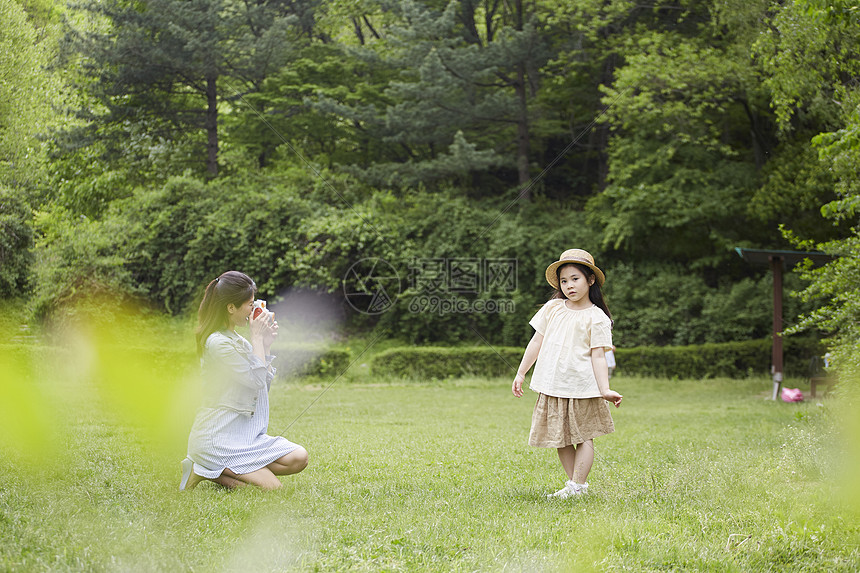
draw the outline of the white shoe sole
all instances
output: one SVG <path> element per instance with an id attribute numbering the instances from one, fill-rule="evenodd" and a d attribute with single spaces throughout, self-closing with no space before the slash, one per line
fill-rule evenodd
<path id="1" fill-rule="evenodd" d="M 179 488 L 180 491 L 185 491 L 187 485 L 192 473 L 193 469 L 193 461 L 189 458 L 185 458 L 181 463 L 182 476 Z"/>
<path id="2" fill-rule="evenodd" d="M 588 487 L 588 483 L 582 485 L 578 488 L 574 489 L 568 486 L 552 494 L 547 494 L 547 499 L 567 499 L 573 497 L 580 496 L 585 494 Z"/>

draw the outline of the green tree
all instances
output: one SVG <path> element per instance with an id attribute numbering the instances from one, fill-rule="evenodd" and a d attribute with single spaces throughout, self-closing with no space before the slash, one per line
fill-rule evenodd
<path id="1" fill-rule="evenodd" d="M 281 165 L 304 164 L 305 160 L 320 168 L 330 168 L 336 165 L 361 164 L 381 153 L 382 141 L 356 121 L 346 122 L 335 114 L 319 112 L 312 103 L 320 97 L 340 105 L 353 106 L 382 105 L 384 84 L 390 74 L 380 70 L 372 62 L 356 57 L 352 51 L 340 44 L 315 42 L 302 48 L 290 57 L 290 63 L 263 80 L 259 91 L 245 95 L 225 119 L 225 132 L 233 148 L 243 155 L 245 165 L 254 168 L 279 170 Z"/>
<path id="2" fill-rule="evenodd" d="M 455 180 L 475 187 L 472 178 L 483 172 L 498 170 L 507 164 L 516 166 L 517 180 L 521 185 L 529 181 L 531 156 L 530 137 L 532 102 L 539 88 L 541 67 L 548 57 L 536 15 L 527 13 L 527 6 L 518 1 L 509 5 L 492 1 L 478 2 L 453 0 L 443 8 L 407 0 L 396 4 L 397 22 L 377 31 L 379 39 L 367 45 L 360 57 L 376 62 L 392 77 L 385 86 L 384 99 L 370 104 L 322 96 L 317 98 L 317 108 L 356 123 L 386 144 L 385 153 L 359 169 L 370 181 L 407 187 L 435 181 Z"/>
<path id="3" fill-rule="evenodd" d="M 741 223 L 756 180 L 756 156 L 751 152 L 749 107 L 763 105 L 752 87 L 755 82 L 744 62 L 727 58 L 726 51 L 697 37 L 689 38 L 670 32 L 651 32 L 630 40 L 625 66 L 619 69 L 613 86 L 607 90 L 606 105 L 612 105 L 607 115 L 613 134 L 608 150 L 610 168 L 607 187 L 592 203 L 593 211 L 606 228 L 605 241 L 630 253 L 650 255 L 688 263 L 723 253 L 724 260 L 734 244 L 756 238 L 750 225 Z"/>
<path id="4" fill-rule="evenodd" d="M 801 294 L 802 299 L 818 302 L 819 308 L 805 316 L 793 330 L 816 329 L 831 335 L 836 363 L 846 374 L 855 375 L 860 372 L 860 327 L 860 233 L 858 225 L 860 190 L 857 175 L 860 171 L 860 90 L 856 81 L 860 74 L 860 15 L 853 3 L 840 0 L 801 0 L 776 6 L 766 29 L 755 46 L 755 52 L 767 74 L 767 83 L 773 91 L 773 101 L 782 131 L 792 133 L 815 117 L 823 130 L 811 140 L 812 149 L 817 151 L 821 169 L 827 171 L 836 196 L 821 207 L 820 213 L 836 226 L 839 236 L 823 242 L 810 233 L 785 233 L 800 246 L 808 249 L 817 248 L 838 256 L 836 260 L 818 269 L 807 268 L 804 275 L 812 282 Z"/>
<path id="5" fill-rule="evenodd" d="M 760 60 L 750 60 L 750 49 L 763 33 L 760 23 L 767 13 L 767 2 L 694 4 L 680 8 L 676 23 L 666 31 L 659 19 L 645 18 L 626 39 L 608 42 L 622 62 L 615 71 L 613 83 L 605 88 L 606 122 L 612 133 L 607 149 L 608 166 L 607 186 L 589 205 L 604 228 L 606 244 L 640 256 L 645 248 L 652 255 L 707 266 L 724 263 L 733 257 L 732 245 L 787 247 L 778 230 L 780 224 L 825 238 L 832 236 L 809 211 L 834 198 L 832 179 L 810 149 L 809 138 L 821 128 L 823 117 L 807 117 L 791 131 L 778 129 L 778 115 L 772 111 L 767 70 Z M 624 21 L 617 13 L 610 13 L 616 21 Z"/>
<path id="6" fill-rule="evenodd" d="M 35 235 L 32 226 L 32 207 L 37 207 L 45 195 L 46 179 L 46 135 L 62 118 L 53 110 L 64 94 L 63 84 L 59 76 L 47 69 L 56 49 L 59 33 L 59 10 L 52 0 L 36 0 L 21 2 L 14 0 L 0 0 L 0 88 L 0 296 L 17 298 L 29 294 L 34 256 L 33 250 Z"/>
<path id="7" fill-rule="evenodd" d="M 141 294 L 124 267 L 125 261 L 123 254 L 117 247 L 117 240 L 123 236 L 129 227 L 120 220 L 93 220 L 59 207 L 35 213 L 35 260 L 33 265 L 34 291 L 32 308 L 36 318 L 48 321 L 61 321 L 76 311 L 75 306 L 80 303 L 87 304 L 90 300 L 108 297 L 116 303 Z"/>
<path id="8" fill-rule="evenodd" d="M 58 102 L 56 96 L 62 85 L 46 69 L 55 48 L 55 25 L 50 15 L 51 3 L 34 3 L 26 5 L 15 0 L 0 0 L 0 18 L 4 25 L 0 29 L 0 182 L 17 189 L 32 187 L 44 176 L 45 143 L 42 139 L 57 118 L 51 107 Z M 28 7 L 33 16 L 28 16 Z"/>
<path id="9" fill-rule="evenodd" d="M 308 35 L 314 1 L 294 2 L 275 0 L 248 3 L 231 0 L 142 0 L 131 2 L 110 0 L 106 2 L 89 1 L 81 6 L 84 11 L 107 22 L 107 30 L 71 29 L 69 37 L 71 45 L 82 56 L 81 65 L 87 92 L 101 107 L 91 114 L 82 109 L 89 123 L 83 133 L 73 133 L 71 139 L 79 145 L 95 139 L 108 145 L 106 154 L 119 154 L 132 161 L 135 142 L 141 155 L 184 139 L 185 132 L 205 134 L 205 172 L 210 178 L 218 175 L 219 115 L 224 109 L 222 102 L 238 99 L 243 93 L 256 90 L 264 78 L 284 64 L 289 46 Z"/>

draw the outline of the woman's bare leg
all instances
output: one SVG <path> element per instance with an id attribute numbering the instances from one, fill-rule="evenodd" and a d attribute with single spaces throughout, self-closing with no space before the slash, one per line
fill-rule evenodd
<path id="1" fill-rule="evenodd" d="M 292 452 L 271 463 L 267 467 L 245 474 L 237 474 L 228 468 L 224 469 L 221 475 L 212 479 L 202 477 L 192 472 L 188 479 L 185 489 L 189 491 L 205 479 L 231 489 L 248 485 L 255 485 L 264 489 L 278 489 L 282 485 L 276 476 L 281 475 L 289 475 L 301 472 L 308 465 L 308 453 L 302 446 Z"/>
<path id="2" fill-rule="evenodd" d="M 196 474 L 192 471 L 191 475 L 190 475 L 186 484 L 184 490 L 189 491 L 196 487 L 199 483 L 205 479 L 205 478 Z"/>
<path id="3" fill-rule="evenodd" d="M 229 470 L 225 470 L 218 478 L 205 478 L 194 473 L 191 474 L 186 485 L 185 490 L 188 491 L 194 489 L 201 481 L 210 481 L 230 489 L 246 485 L 246 484 L 232 476 L 236 476 Z M 228 472 L 233 475 L 227 475 Z"/>
<path id="4" fill-rule="evenodd" d="M 290 475 L 298 473 L 307 467 L 308 463 L 308 452 L 302 447 L 298 447 L 297 449 L 273 462 L 266 467 L 275 475 Z"/>
<path id="5" fill-rule="evenodd" d="M 257 486 L 263 489 L 272 490 L 282 487 L 281 483 L 275 475 L 267 466 L 256 471 L 244 474 L 236 474 L 237 479 L 244 483 Z"/>
<path id="6" fill-rule="evenodd" d="M 219 477 L 211 480 L 212 481 L 229 489 L 233 489 L 246 486 L 247 484 L 238 479 L 238 475 L 233 472 L 229 468 L 225 468 Z"/>

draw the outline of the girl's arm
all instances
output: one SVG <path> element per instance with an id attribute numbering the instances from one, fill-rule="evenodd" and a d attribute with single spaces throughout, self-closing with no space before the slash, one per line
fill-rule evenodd
<path id="1" fill-rule="evenodd" d="M 622 395 L 610 389 L 609 385 L 608 368 L 605 355 L 605 349 L 602 347 L 591 349 L 591 361 L 601 396 L 606 400 L 613 403 L 616 407 L 620 406 L 622 399 Z"/>
<path id="2" fill-rule="evenodd" d="M 520 364 L 515 378 L 512 385 L 512 391 L 515 397 L 520 397 L 523 395 L 522 386 L 525 376 L 537 359 L 543 340 L 543 335 L 536 332 L 535 333 L 527 346 Z"/>

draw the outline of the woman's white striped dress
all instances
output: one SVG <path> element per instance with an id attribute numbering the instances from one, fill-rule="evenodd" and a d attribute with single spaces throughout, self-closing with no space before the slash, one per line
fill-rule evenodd
<path id="1" fill-rule="evenodd" d="M 252 353 L 252 346 L 248 341 L 233 331 L 215 332 L 207 339 L 202 360 L 204 375 L 204 401 L 196 416 L 188 441 L 188 456 L 194 463 L 193 469 L 196 474 L 209 479 L 217 478 L 227 468 L 238 474 L 246 474 L 262 468 L 300 447 L 285 438 L 268 436 L 269 408 L 268 394 L 274 375 L 274 369 L 268 370 L 273 356 L 265 363 Z M 255 406 L 250 411 L 236 400 L 237 392 L 254 395 Z"/>

